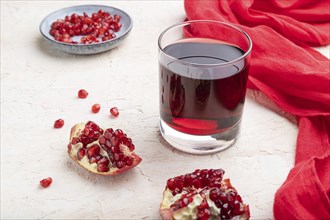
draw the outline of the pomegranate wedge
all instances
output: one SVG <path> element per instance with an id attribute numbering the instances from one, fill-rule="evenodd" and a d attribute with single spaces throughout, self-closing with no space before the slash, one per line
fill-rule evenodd
<path id="1" fill-rule="evenodd" d="M 216 219 L 223 220 L 227 219 L 244 220 L 248 220 L 250 216 L 249 208 L 248 205 L 244 204 L 240 196 L 236 190 L 231 184 L 229 179 L 223 179 L 224 171 L 221 169 L 204 169 L 202 170 L 197 170 L 191 173 L 175 177 L 168 180 L 163 196 L 163 200 L 160 209 L 160 214 L 164 220 L 183 219 L 192 219 L 203 220 Z"/>
<path id="2" fill-rule="evenodd" d="M 94 173 L 102 175 L 115 175 L 126 171 L 134 167 L 140 163 L 142 159 L 134 152 L 135 147 L 130 138 L 120 129 L 114 130 L 111 128 L 104 130 L 92 121 L 88 121 L 87 123 L 80 123 L 73 126 L 71 130 L 70 141 L 68 145 L 68 153 L 71 158 L 84 168 Z"/>

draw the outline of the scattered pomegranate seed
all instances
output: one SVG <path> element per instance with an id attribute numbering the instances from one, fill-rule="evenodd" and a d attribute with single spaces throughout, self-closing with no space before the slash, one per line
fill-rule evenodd
<path id="1" fill-rule="evenodd" d="M 62 128 L 64 124 L 64 120 L 63 119 L 59 119 L 55 121 L 54 124 L 54 128 Z"/>
<path id="2" fill-rule="evenodd" d="M 82 99 L 84 99 L 88 96 L 88 92 L 86 90 L 82 89 L 78 91 L 78 97 Z"/>
<path id="3" fill-rule="evenodd" d="M 118 108 L 116 107 L 114 107 L 110 109 L 110 112 L 113 117 L 117 117 L 119 114 Z"/>
<path id="4" fill-rule="evenodd" d="M 98 113 L 100 110 L 101 106 L 98 104 L 94 104 L 91 109 L 92 112 L 94 113 Z"/>
<path id="5" fill-rule="evenodd" d="M 44 188 L 46 188 L 52 183 L 52 179 L 53 178 L 49 177 L 47 178 L 46 178 L 40 181 L 40 185 Z"/>

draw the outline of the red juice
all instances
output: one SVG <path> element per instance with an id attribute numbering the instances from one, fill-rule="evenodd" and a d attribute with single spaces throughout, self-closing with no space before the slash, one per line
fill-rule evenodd
<path id="1" fill-rule="evenodd" d="M 161 120 L 174 129 L 181 132 L 194 135 L 211 135 L 226 131 L 239 123 L 242 116 L 245 97 L 249 66 L 246 64 L 244 59 L 238 59 L 244 55 L 244 51 L 237 47 L 223 42 L 212 40 L 208 41 L 194 38 L 171 44 L 164 48 L 166 54 L 177 59 L 175 60 L 165 57 L 160 59 L 160 114 Z M 216 64 L 224 64 L 222 67 Z"/>

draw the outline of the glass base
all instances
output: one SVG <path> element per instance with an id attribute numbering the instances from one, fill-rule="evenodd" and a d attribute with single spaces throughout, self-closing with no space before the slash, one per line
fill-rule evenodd
<path id="1" fill-rule="evenodd" d="M 180 132 L 175 130 L 166 124 L 164 121 L 160 120 L 160 131 L 165 140 L 172 146 L 177 149 L 188 153 L 197 154 L 210 154 L 218 152 L 226 149 L 234 144 L 236 140 L 239 133 L 240 121 L 234 126 L 228 130 L 217 134 L 209 135 L 192 135 Z"/>

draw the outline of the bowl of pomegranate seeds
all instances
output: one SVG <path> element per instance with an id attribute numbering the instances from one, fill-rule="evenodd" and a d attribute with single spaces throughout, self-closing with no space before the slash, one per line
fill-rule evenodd
<path id="1" fill-rule="evenodd" d="M 110 6 L 100 5 L 79 5 L 58 10 L 50 14 L 42 20 L 39 28 L 41 33 L 50 45 L 62 51 L 73 54 L 79 54 L 83 55 L 101 53 L 112 49 L 120 45 L 129 33 L 133 25 L 131 17 L 124 11 Z"/>

